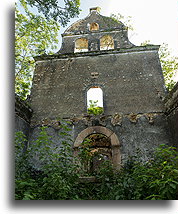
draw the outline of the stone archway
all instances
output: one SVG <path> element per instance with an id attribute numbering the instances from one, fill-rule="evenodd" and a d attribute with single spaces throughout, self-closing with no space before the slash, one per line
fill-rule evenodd
<path id="1" fill-rule="evenodd" d="M 102 134 L 109 138 L 111 142 L 112 157 L 111 159 L 113 164 L 116 169 L 119 169 L 121 165 L 121 160 L 120 147 L 120 143 L 117 136 L 114 132 L 109 129 L 105 127 L 99 126 L 95 126 L 84 129 L 82 132 L 81 131 L 78 135 L 74 143 L 74 155 L 77 155 L 78 153 L 78 148 L 82 143 L 86 137 L 92 134 Z"/>

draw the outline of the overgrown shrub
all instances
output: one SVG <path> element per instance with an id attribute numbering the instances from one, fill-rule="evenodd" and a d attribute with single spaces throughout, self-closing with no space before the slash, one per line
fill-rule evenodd
<path id="1" fill-rule="evenodd" d="M 97 106 L 98 100 L 96 101 L 89 100 L 89 104 L 90 102 L 88 109 L 88 114 L 94 115 L 97 116 L 95 115 L 100 115 L 104 112 L 104 108 L 99 106 Z"/>
<path id="2" fill-rule="evenodd" d="M 96 182 L 90 183 L 92 182 L 81 183 L 80 176 L 91 176 L 90 172 L 82 169 L 82 164 L 79 165 L 79 160 L 74 160 L 70 136 L 68 133 L 69 129 L 67 124 L 62 124 L 60 134 L 62 137 L 60 148 L 51 146 L 53 143 L 49 135 L 47 134 L 46 127 L 42 127 L 38 138 L 27 149 L 25 145 L 27 141 L 24 135 L 20 132 L 16 133 L 15 144 L 15 153 L 16 157 L 15 162 L 16 167 L 15 180 L 15 199 L 18 200 L 173 200 L 178 198 L 177 194 L 178 190 L 178 163 L 178 154 L 175 148 L 164 145 L 160 145 L 155 151 L 151 158 L 147 162 L 143 162 L 138 156 L 130 157 L 130 158 L 123 168 L 118 171 L 114 169 L 110 161 L 103 161 L 98 170 L 91 175 L 95 175 Z M 91 157 L 89 154 L 91 150 L 87 150 L 87 142 L 85 142 L 85 146 L 81 148 L 79 157 L 81 162 L 87 164 L 89 163 Z M 34 168 L 32 159 L 34 155 L 37 155 L 42 163 L 40 168 Z"/>
<path id="3" fill-rule="evenodd" d="M 177 199 L 178 195 L 177 196 L 178 188 L 178 180 L 177 182 L 178 174 L 178 154 L 176 148 L 165 145 L 160 145 L 155 151 L 152 157 L 148 161 L 144 163 L 140 160 L 135 157 L 131 157 L 129 161 L 130 167 L 126 167 L 121 170 L 118 175 L 116 175 L 115 181 L 115 185 L 114 189 L 111 193 L 112 199 L 131 200 L 172 200 Z"/>

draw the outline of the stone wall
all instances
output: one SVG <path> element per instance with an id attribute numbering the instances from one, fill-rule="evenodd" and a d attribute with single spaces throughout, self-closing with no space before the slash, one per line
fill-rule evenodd
<path id="1" fill-rule="evenodd" d="M 16 95 L 15 96 L 15 132 L 21 131 L 28 137 L 30 129 L 30 122 L 32 114 L 32 110 L 26 102 L 22 100 Z"/>
<path id="2" fill-rule="evenodd" d="M 161 144 L 171 144 L 171 139 L 170 132 L 165 114 L 165 107 L 163 99 L 166 95 L 165 86 L 158 53 L 159 46 L 155 45 L 148 45 L 143 47 L 135 46 L 128 40 L 127 33 L 127 29 L 121 22 L 117 22 L 110 18 L 99 15 L 95 7 L 86 18 L 75 23 L 66 30 L 63 35 L 63 42 L 61 50 L 57 53 L 52 55 L 35 56 L 36 64 L 31 95 L 31 106 L 33 110 L 33 115 L 31 121 L 31 130 L 30 141 L 35 140 L 40 131 L 39 126 L 43 125 L 48 126 L 48 131 L 52 137 L 52 141 L 53 146 L 60 146 L 61 139 L 58 138 L 60 131 L 58 127 L 61 118 L 65 120 L 70 120 L 72 124 L 71 136 L 75 146 L 76 141 L 84 130 L 91 130 L 96 133 L 104 129 L 108 133 L 112 133 L 111 136 L 106 134 L 108 138 L 112 138 L 112 136 L 117 136 L 118 142 L 118 147 L 114 149 L 115 160 L 120 164 L 120 159 L 122 164 L 127 160 L 130 155 L 135 155 L 138 149 L 142 152 L 143 161 L 147 159 L 154 148 Z M 87 92 L 91 87 L 95 88 L 99 87 L 103 92 L 103 105 L 104 111 L 102 115 L 96 116 L 89 115 L 87 111 Z M 103 49 L 102 38 L 107 36 L 112 39 L 112 48 Z M 92 23 L 99 27 L 95 30 L 90 30 Z M 105 134 L 103 132 L 97 134 Z"/>
<path id="3" fill-rule="evenodd" d="M 104 127 L 116 135 L 119 141 L 119 148 L 117 148 L 118 152 L 120 155 L 121 163 L 122 165 L 127 161 L 129 156 L 136 155 L 138 150 L 143 160 L 147 160 L 150 156 L 156 147 L 162 144 L 171 144 L 171 137 L 169 132 L 168 125 L 166 117 L 164 113 L 146 113 L 144 114 L 117 114 L 110 116 L 103 115 L 93 116 L 90 115 L 82 117 L 76 117 L 68 119 L 71 123 L 70 128 L 72 129 L 69 133 L 73 142 L 74 147 L 76 141 L 83 131 L 89 128 L 93 128 L 93 134 L 98 133 L 103 134 L 102 132 L 98 132 L 98 127 Z M 52 146 L 56 146 L 60 147 L 61 142 L 62 138 L 60 136 L 60 129 L 58 128 L 59 120 L 44 120 L 41 125 L 45 125 L 48 126 L 47 130 L 48 134 L 52 137 Z M 38 135 L 40 130 L 38 125 L 37 127 L 33 127 L 30 138 L 30 142 L 31 141 L 35 140 Z"/>
<path id="4" fill-rule="evenodd" d="M 164 82 L 158 55 L 158 46 L 152 46 L 150 47 L 140 47 L 124 50 L 126 51 L 110 51 L 91 53 L 84 53 L 69 55 L 46 57 L 38 58 L 35 72 L 33 82 L 31 105 L 34 111 L 33 117 L 33 121 L 38 122 L 45 118 L 55 119 L 56 117 L 68 118 L 87 114 L 87 92 L 90 87 L 95 86 L 99 86 L 103 92 L 104 114 L 107 115 L 113 115 L 116 113 L 130 114 L 131 113 L 145 113 L 164 112 L 164 104 L 161 98 L 165 96 Z"/>
<path id="5" fill-rule="evenodd" d="M 130 48 L 134 46 L 128 39 L 128 30 L 126 26 L 121 22 L 112 19 L 112 18 L 100 15 L 96 10 L 92 10 L 92 12 L 85 18 L 74 23 L 66 29 L 62 36 L 63 37 L 62 46 L 59 52 L 58 51 L 59 54 L 70 53 L 74 53 L 75 45 L 75 41 L 80 38 L 85 38 L 88 42 L 88 51 L 93 51 L 100 50 L 100 41 L 101 37 L 107 35 L 111 36 L 114 40 L 114 49 L 126 48 Z M 98 25 L 98 29 L 96 30 L 90 30 L 90 24 L 91 24 L 94 23 Z"/>
<path id="6" fill-rule="evenodd" d="M 178 150 L 178 82 L 173 89 L 168 95 L 165 100 L 166 111 L 167 119 L 169 124 L 169 128 L 172 135 L 172 138 L 171 145 L 177 147 Z"/>
<path id="7" fill-rule="evenodd" d="M 122 164 L 127 160 L 130 155 L 135 155 L 137 150 L 141 150 L 141 155 L 143 158 L 143 160 L 146 160 L 155 148 L 161 144 L 168 144 L 170 139 L 166 118 L 164 114 L 154 113 L 156 114 L 142 114 L 132 115 L 134 114 L 126 115 L 119 115 L 121 116 L 116 115 L 105 117 L 98 116 L 98 117 L 94 116 L 90 118 L 84 118 L 83 120 L 79 120 L 74 122 L 74 141 L 80 133 L 82 131 L 88 127 L 103 126 L 112 131 L 116 134 L 119 140 L 120 144 L 120 152 L 121 156 Z"/>

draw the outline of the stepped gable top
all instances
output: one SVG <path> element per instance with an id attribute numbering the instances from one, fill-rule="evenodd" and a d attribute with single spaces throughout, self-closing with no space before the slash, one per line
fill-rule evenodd
<path id="1" fill-rule="evenodd" d="M 90 28 L 89 25 L 93 23 L 97 23 L 99 25 L 99 29 L 97 30 L 95 30 L 95 32 L 102 31 L 122 30 L 126 30 L 127 28 L 122 22 L 113 20 L 112 18 L 100 15 L 100 12 L 99 14 L 100 8 L 98 7 L 94 7 L 96 8 L 90 8 L 90 13 L 87 17 L 76 22 L 67 28 L 63 34 L 61 35 L 64 36 L 71 35 L 84 34 L 90 32 Z"/>

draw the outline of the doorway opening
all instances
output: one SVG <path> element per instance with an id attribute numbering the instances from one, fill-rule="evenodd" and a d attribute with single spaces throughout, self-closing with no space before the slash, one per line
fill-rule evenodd
<path id="1" fill-rule="evenodd" d="M 83 169 L 85 173 L 90 174 L 94 174 L 103 166 L 104 162 L 108 161 L 109 163 L 112 159 L 111 140 L 111 139 L 105 135 L 100 133 L 95 133 L 86 137 L 81 144 L 79 148 L 79 152 L 78 155 L 82 164 Z"/>
<path id="2" fill-rule="evenodd" d="M 120 143 L 118 138 L 116 134 L 114 132 L 107 128 L 102 126 L 93 126 L 85 129 L 79 133 L 74 143 L 74 156 L 78 157 L 81 153 L 81 149 L 85 148 L 84 149 L 83 151 L 87 151 L 88 157 L 88 158 L 92 161 L 89 161 L 85 164 L 88 170 L 94 171 L 98 169 L 98 167 L 103 160 L 107 160 L 111 161 L 112 164 L 115 169 L 120 169 L 121 163 L 120 147 Z M 93 157 L 90 159 L 91 157 L 89 154 L 95 153 L 95 151 L 98 156 L 97 158 Z M 94 163 L 98 163 L 99 164 L 95 164 L 97 168 L 93 167 Z M 84 148 L 83 146 L 84 143 Z"/>

